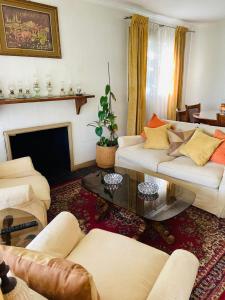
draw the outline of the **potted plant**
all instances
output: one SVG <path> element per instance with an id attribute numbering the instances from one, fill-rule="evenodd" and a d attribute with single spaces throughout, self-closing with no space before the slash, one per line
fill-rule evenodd
<path id="1" fill-rule="evenodd" d="M 98 120 L 87 125 L 95 127 L 95 132 L 99 139 L 97 143 L 96 150 L 96 162 L 98 167 L 105 168 L 109 168 L 114 166 L 115 160 L 115 153 L 117 148 L 118 142 L 118 138 L 116 133 L 118 129 L 116 122 L 116 117 L 112 110 L 112 98 L 115 102 L 116 100 L 115 96 L 111 89 L 110 80 L 110 75 L 109 62 L 108 65 L 108 78 L 109 82 L 105 87 L 105 93 L 100 99 L 100 107 L 98 111 Z"/>

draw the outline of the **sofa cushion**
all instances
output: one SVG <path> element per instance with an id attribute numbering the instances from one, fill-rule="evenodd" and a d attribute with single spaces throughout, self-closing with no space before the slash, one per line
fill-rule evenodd
<path id="1" fill-rule="evenodd" d="M 90 232 L 85 236 L 74 250 L 70 254 L 67 258 L 72 261 L 81 264 L 92 274 L 98 291 L 100 295 L 100 299 L 109 300 L 121 299 L 126 300 L 146 299 L 169 256 L 163 252 L 124 236 L 97 229 Z"/>
<path id="2" fill-rule="evenodd" d="M 43 201 L 44 201 L 46 208 L 48 209 L 50 205 L 50 190 L 49 185 L 45 177 L 44 177 L 39 173 L 35 171 L 36 173 L 35 175 L 24 177 L 16 178 L 0 179 L 0 188 L 4 188 L 16 186 L 21 185 L 31 185 L 34 193 L 37 198 Z"/>
<path id="3" fill-rule="evenodd" d="M 200 130 L 196 130 L 194 134 L 190 140 L 187 144 L 183 144 L 180 149 L 180 153 L 191 158 L 198 166 L 204 166 L 208 161 L 213 153 L 217 147 L 221 144 L 222 140 L 212 137 L 204 133 Z"/>
<path id="4" fill-rule="evenodd" d="M 1 211 L 3 209 L 14 207 L 19 205 L 28 203 L 29 201 L 33 201 L 35 198 L 31 185 L 21 185 L 17 186 L 4 188 L 0 188 L 0 199 L 1 199 L 0 203 L 0 207 Z"/>
<path id="5" fill-rule="evenodd" d="M 188 142 L 194 133 L 195 131 L 195 129 L 187 131 L 177 131 L 170 129 L 168 129 L 168 134 L 170 145 L 168 153 L 171 156 L 178 157 L 182 155 L 179 151 L 180 148 L 183 144 Z"/>
<path id="6" fill-rule="evenodd" d="M 144 149 L 144 144 L 142 143 L 136 145 L 124 148 L 119 148 L 117 151 L 117 160 L 122 163 L 128 164 L 139 167 L 151 170 L 152 171 L 157 172 L 159 163 L 172 160 L 175 159 L 167 154 L 167 150 Z"/>
<path id="7" fill-rule="evenodd" d="M 154 113 L 149 121 L 147 122 L 146 127 L 152 128 L 156 128 L 167 124 L 168 123 L 160 119 L 159 118 L 155 113 Z M 146 138 L 146 136 L 144 130 L 141 134 L 142 137 L 145 138 Z"/>
<path id="8" fill-rule="evenodd" d="M 163 150 L 169 149 L 169 142 L 167 128 L 168 130 L 171 126 L 170 124 L 166 124 L 157 128 L 152 128 L 144 127 L 144 131 L 147 138 L 147 139 L 144 145 L 144 148 L 148 149 L 152 149 Z"/>
<path id="9" fill-rule="evenodd" d="M 211 157 L 210 160 L 217 163 L 225 165 L 225 133 L 224 133 L 220 130 L 217 129 L 214 134 L 214 137 L 224 140 L 223 141 L 221 144 L 215 151 Z"/>
<path id="10" fill-rule="evenodd" d="M 202 185 L 213 188 L 218 188 L 222 179 L 224 170 L 224 166 L 212 162 L 208 162 L 205 166 L 197 166 L 190 158 L 186 157 L 179 157 L 169 162 L 164 162 L 160 164 L 158 168 L 158 172 L 175 178 Z"/>

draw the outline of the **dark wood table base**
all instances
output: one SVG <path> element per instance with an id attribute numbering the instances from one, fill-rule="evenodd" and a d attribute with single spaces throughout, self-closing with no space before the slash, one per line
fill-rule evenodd
<path id="1" fill-rule="evenodd" d="M 154 229 L 166 243 L 170 245 L 175 243 L 175 238 L 161 222 L 147 220 L 149 221 Z M 103 200 L 97 202 L 96 209 L 97 212 L 95 216 L 95 220 L 97 221 L 104 220 L 107 216 L 109 212 L 112 205 Z M 146 228 L 142 231 L 145 231 L 147 226 L 144 227 Z M 146 225 L 146 220 L 145 223 Z"/>

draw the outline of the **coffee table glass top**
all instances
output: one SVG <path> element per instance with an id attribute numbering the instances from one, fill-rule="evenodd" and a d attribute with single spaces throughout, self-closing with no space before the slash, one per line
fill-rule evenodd
<path id="1" fill-rule="evenodd" d="M 42 224 L 40 222 L 36 217 L 29 213 L 18 209 L 12 208 L 8 208 L 6 209 L 0 210 L 0 232 L 1 230 L 0 238 L 0 244 L 21 247 L 26 247 L 31 241 L 31 240 L 35 238 L 43 228 Z M 2 234 L 2 231 L 11 227 L 23 224 L 27 224 L 29 222 L 35 222 L 35 226 L 30 227 L 21 229 L 17 231 L 14 231 L 10 233 L 6 233 Z"/>
<path id="2" fill-rule="evenodd" d="M 182 212 L 193 204 L 196 195 L 191 191 L 181 186 L 154 176 L 119 167 L 115 167 L 115 173 L 120 173 L 123 177 L 122 183 L 111 185 L 105 183 L 104 176 L 110 172 L 100 171 L 90 174 L 83 178 L 82 183 L 85 188 L 111 203 L 130 210 L 144 218 L 156 221 L 163 221 L 171 218 Z M 140 192 L 138 186 L 141 182 L 152 182 L 158 185 L 158 193 L 150 195 L 146 195 Z"/>

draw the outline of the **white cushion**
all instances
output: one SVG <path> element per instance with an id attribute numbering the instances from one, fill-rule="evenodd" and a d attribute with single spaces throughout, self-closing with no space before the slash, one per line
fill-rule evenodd
<path id="1" fill-rule="evenodd" d="M 35 171 L 37 173 L 34 175 L 25 177 L 21 177 L 4 179 L 0 179 L 0 188 L 4 188 L 17 186 L 22 185 L 31 185 L 32 188 L 35 195 L 38 199 L 43 201 L 47 209 L 49 208 L 50 204 L 50 190 L 49 185 L 45 177 L 43 176 L 39 173 Z"/>
<path id="2" fill-rule="evenodd" d="M 158 172 L 169 176 L 190 182 L 202 185 L 213 188 L 218 188 L 222 179 L 224 170 L 224 166 L 209 161 L 206 165 L 202 166 L 198 166 L 189 158 L 181 156 L 177 158 L 170 162 L 164 162 L 160 164 L 158 168 Z"/>
<path id="3" fill-rule="evenodd" d="M 29 185 L 22 185 L 18 186 L 4 188 L 0 188 L 0 207 L 1 211 L 3 209 L 14 207 L 18 205 L 24 204 L 35 199 L 35 197 L 31 186 Z"/>
<path id="4" fill-rule="evenodd" d="M 124 236 L 97 229 L 90 232 L 82 239 L 78 245 L 70 254 L 67 259 L 80 264 L 86 268 L 92 275 L 101 299 L 108 300 L 131 300 L 146 299 L 162 269 L 169 257 L 168 254 Z"/>
<path id="5" fill-rule="evenodd" d="M 167 154 L 168 150 L 163 150 L 145 149 L 143 148 L 144 144 L 145 143 L 141 143 L 136 145 L 124 148 L 119 148 L 117 151 L 117 161 L 127 163 L 132 163 L 132 165 L 136 165 L 136 166 L 148 169 L 152 171 L 157 172 L 159 163 L 172 160 L 175 158 L 173 157 L 172 157 Z"/>

